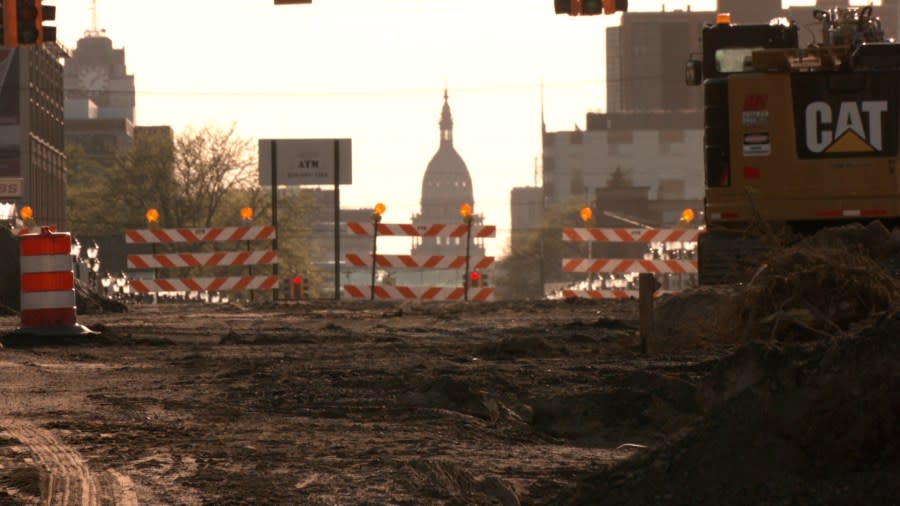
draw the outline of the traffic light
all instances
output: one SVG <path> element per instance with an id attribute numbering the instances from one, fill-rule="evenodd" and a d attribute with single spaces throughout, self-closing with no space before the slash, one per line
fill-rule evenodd
<path id="1" fill-rule="evenodd" d="M 301 300 L 305 299 L 303 278 L 299 274 L 295 274 L 291 279 L 290 292 L 290 299 L 293 300 L 299 299 Z"/>
<path id="2" fill-rule="evenodd" d="M 5 46 L 12 47 L 20 45 L 32 45 L 56 41 L 56 27 L 50 26 L 44 26 L 43 21 L 55 21 L 55 6 L 42 6 L 42 0 L 3 0 L 3 20 L 2 39 Z"/>
<path id="3" fill-rule="evenodd" d="M 555 6 L 555 12 L 558 14 L 567 14 L 572 16 L 585 15 L 612 14 L 619 11 L 623 12 L 627 11 L 628 0 L 554 0 Z"/>
<path id="4" fill-rule="evenodd" d="M 56 27 L 43 24 L 48 21 L 56 21 L 56 7 L 42 5 L 42 0 L 35 0 L 35 3 L 39 6 L 40 18 L 39 43 L 50 42 L 56 42 Z"/>
<path id="5" fill-rule="evenodd" d="M 2 7 L 2 17 L 0 17 L 0 21 L 2 21 L 2 37 L 0 40 L 5 47 L 14 47 L 16 44 L 16 0 L 2 0 L 0 7 Z"/>
<path id="6" fill-rule="evenodd" d="M 470 286 L 468 287 L 476 286 L 481 276 L 478 272 L 472 271 L 467 274 L 463 274 L 462 277 L 463 286 Z"/>

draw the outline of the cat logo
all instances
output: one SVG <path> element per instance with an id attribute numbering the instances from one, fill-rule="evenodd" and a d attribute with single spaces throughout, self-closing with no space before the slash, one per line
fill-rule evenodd
<path id="1" fill-rule="evenodd" d="M 888 111 L 888 103 L 885 99 L 878 101 L 840 102 L 835 119 L 832 105 L 822 101 L 811 102 L 805 109 L 806 146 L 811 153 L 869 153 L 880 152 L 883 148 L 882 116 Z"/>

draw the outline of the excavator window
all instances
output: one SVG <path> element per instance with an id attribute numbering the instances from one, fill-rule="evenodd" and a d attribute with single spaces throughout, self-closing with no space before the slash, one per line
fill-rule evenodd
<path id="1" fill-rule="evenodd" d="M 716 71 L 723 74 L 738 73 L 752 71 L 752 52 L 763 49 L 762 47 L 732 47 L 730 48 L 720 48 L 715 51 L 715 55 Z"/>

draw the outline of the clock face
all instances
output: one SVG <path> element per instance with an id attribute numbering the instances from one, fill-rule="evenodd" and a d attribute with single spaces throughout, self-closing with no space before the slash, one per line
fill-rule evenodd
<path id="1" fill-rule="evenodd" d="M 90 95 L 106 90 L 109 82 L 108 72 L 103 67 L 95 66 L 89 66 L 83 68 L 79 73 L 79 80 L 81 88 Z"/>

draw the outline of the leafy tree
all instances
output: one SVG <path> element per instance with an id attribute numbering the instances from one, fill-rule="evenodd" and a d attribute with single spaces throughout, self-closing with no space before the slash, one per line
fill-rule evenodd
<path id="1" fill-rule="evenodd" d="M 175 137 L 169 129 L 141 129 L 128 150 L 120 155 L 112 166 L 104 167 L 91 160 L 79 146 L 67 146 L 69 171 L 67 203 L 71 229 L 75 235 L 122 235 L 126 229 L 146 227 L 145 213 L 148 208 L 158 209 L 160 226 L 164 228 L 230 226 L 239 224 L 240 208 L 247 206 L 255 210 L 254 224 L 271 224 L 271 191 L 259 186 L 256 177 L 257 164 L 255 146 L 251 141 L 237 136 L 233 127 L 224 130 L 211 127 L 188 129 Z M 310 246 L 311 226 L 309 219 L 311 200 L 308 194 L 298 189 L 282 189 L 279 194 L 280 223 L 278 233 L 280 274 L 298 272 L 304 275 L 307 293 L 315 297 L 322 275 L 313 266 L 315 253 Z M 234 244 L 207 244 L 191 250 L 234 249 Z M 209 269 L 202 271 L 208 275 L 227 274 L 226 270 Z M 172 248 L 158 246 L 157 251 L 163 252 Z M 161 272 L 161 276 L 186 274 Z"/>
<path id="2" fill-rule="evenodd" d="M 172 203 L 173 221 L 181 226 L 213 227 L 214 219 L 230 191 L 250 188 L 256 184 L 257 162 L 254 146 L 251 140 L 238 137 L 233 126 L 226 130 L 209 127 L 198 129 L 188 129 L 176 138 L 174 153 L 174 180 L 178 189 Z"/>
<path id="3" fill-rule="evenodd" d="M 189 129 L 174 137 L 168 129 L 145 129 L 140 131 L 126 152 L 122 153 L 111 167 L 104 167 L 90 160 L 79 146 L 67 146 L 69 173 L 68 203 L 73 231 L 80 234 L 117 234 L 126 229 L 145 226 L 145 211 L 150 208 L 158 209 L 161 226 L 204 227 L 232 223 L 238 211 L 231 212 L 223 207 L 229 194 L 252 189 L 256 186 L 256 154 L 251 140 L 238 137 L 233 126 L 225 130 L 212 127 Z"/>
<path id="4" fill-rule="evenodd" d="M 115 165 L 106 171 L 104 177 L 108 199 L 113 202 L 118 210 L 119 228 L 115 233 L 120 233 L 127 228 L 140 228 L 146 225 L 145 212 L 151 208 L 157 209 L 160 214 L 160 224 L 176 223 L 171 208 L 181 197 L 181 189 L 175 179 L 175 146 L 170 129 L 139 130 L 128 151 L 119 156 Z"/>
<path id="5" fill-rule="evenodd" d="M 617 166 L 607 179 L 606 186 L 607 188 L 614 189 L 628 188 L 633 187 L 633 182 L 631 177 L 619 166 Z"/>
<path id="6" fill-rule="evenodd" d="M 543 298 L 543 283 L 575 281 L 579 276 L 561 271 L 562 258 L 583 256 L 583 252 L 578 243 L 566 242 L 562 241 L 562 228 L 584 226 L 578 212 L 582 206 L 577 198 L 545 209 L 543 222 L 540 229 L 517 233 L 528 233 L 528 238 L 518 250 L 510 251 L 498 262 L 496 284 L 498 298 L 509 299 L 534 298 Z"/>
<path id="7" fill-rule="evenodd" d="M 111 203 L 105 200 L 107 196 L 106 187 L 103 177 L 106 169 L 87 155 L 80 145 L 68 144 L 65 148 L 67 163 L 66 213 L 68 223 L 66 228 L 74 232 L 78 235 L 103 235 L 114 226 L 111 222 L 118 213 L 111 210 Z"/>

